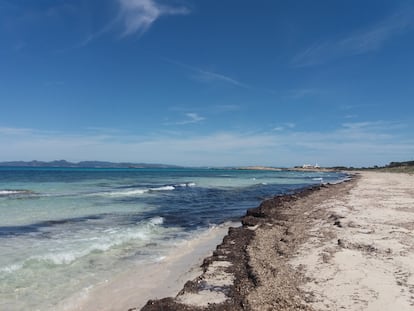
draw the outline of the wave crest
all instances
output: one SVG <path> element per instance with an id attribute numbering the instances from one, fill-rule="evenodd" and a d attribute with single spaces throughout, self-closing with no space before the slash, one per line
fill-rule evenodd
<path id="1" fill-rule="evenodd" d="M 34 194 L 34 192 L 30 190 L 20 189 L 4 189 L 0 190 L 0 196 L 5 196 L 22 195 L 27 195 Z"/>
<path id="2" fill-rule="evenodd" d="M 112 228 L 105 230 L 97 237 L 87 239 L 82 238 L 77 241 L 80 243 L 72 243 L 57 249 L 50 249 L 41 254 L 28 257 L 25 261 L 19 262 L 0 268 L 0 273 L 8 274 L 17 272 L 22 269 L 28 268 L 33 265 L 54 265 L 58 266 L 63 265 L 70 265 L 80 258 L 87 256 L 94 253 L 110 251 L 112 249 L 126 243 L 130 243 L 134 241 L 143 242 L 150 240 L 160 234 L 161 226 L 165 220 L 162 216 L 156 216 L 139 223 L 136 227 L 125 230 L 121 228 Z M 85 241 L 90 242 L 85 244 Z"/>
<path id="3" fill-rule="evenodd" d="M 90 196 L 98 196 L 117 197 L 139 196 L 140 196 L 148 193 L 160 191 L 171 191 L 177 189 L 175 188 L 179 186 L 186 187 L 191 187 L 192 185 L 190 182 L 189 184 L 177 185 L 168 185 L 143 189 L 142 188 L 138 189 L 130 189 L 122 191 L 114 191 L 100 192 L 88 194 Z"/>
<path id="4" fill-rule="evenodd" d="M 166 185 L 168 186 L 163 186 L 155 188 L 151 188 L 148 190 L 153 191 L 170 191 L 175 190 L 175 187 L 170 185 Z"/>

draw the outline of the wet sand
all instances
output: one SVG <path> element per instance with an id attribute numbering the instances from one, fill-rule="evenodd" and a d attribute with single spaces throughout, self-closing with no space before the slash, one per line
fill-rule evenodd
<path id="1" fill-rule="evenodd" d="M 410 175 L 364 172 L 350 182 L 334 185 L 315 187 L 294 195 L 277 197 L 263 202 L 259 207 L 248 211 L 242 222 L 242 227 L 232 228 L 213 254 L 203 261 L 203 274 L 185 284 L 184 288 L 174 297 L 149 301 L 142 310 L 146 311 L 159 310 L 338 310 L 414 310 L 414 177 Z"/>
<path id="2" fill-rule="evenodd" d="M 230 225 L 238 225 L 235 223 L 229 223 L 209 229 L 190 240 L 180 243 L 164 258 L 160 262 L 145 264 L 132 271 L 127 271 L 119 275 L 108 281 L 68 299 L 55 308 L 59 311 L 113 311 L 133 309 L 138 310 L 150 299 L 155 299 L 175 295 L 184 285 L 187 280 L 195 278 L 202 273 L 201 264 L 204 258 L 210 255 L 215 248 L 222 240 Z"/>

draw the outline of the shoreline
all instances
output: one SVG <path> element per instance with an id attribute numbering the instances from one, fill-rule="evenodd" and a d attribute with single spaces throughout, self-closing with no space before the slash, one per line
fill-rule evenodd
<path id="1" fill-rule="evenodd" d="M 266 266 L 256 271 L 255 266 L 261 266 L 263 258 L 257 258 L 258 262 L 254 264 L 255 256 L 261 250 L 265 252 L 264 257 L 268 257 L 268 246 L 258 246 L 265 241 L 272 243 L 272 247 L 276 249 L 279 261 L 279 265 L 286 261 L 305 238 L 304 233 L 307 229 L 305 208 L 320 203 L 328 198 L 349 190 L 355 183 L 355 177 L 351 180 L 347 180 L 337 184 L 326 184 L 308 187 L 291 194 L 276 196 L 261 203 L 258 207 L 247 210 L 246 214 L 242 219 L 242 226 L 237 228 L 230 228 L 222 243 L 218 246 L 211 256 L 205 258 L 202 265 L 203 273 L 195 279 L 188 281 L 180 292 L 174 297 L 169 297 L 157 300 L 149 300 L 141 310 L 145 311 L 166 310 L 198 310 L 251 310 L 250 305 L 266 303 L 262 293 L 256 290 L 266 287 L 262 285 L 265 272 L 273 270 Z M 278 291 L 271 290 L 272 300 L 275 292 L 278 292 L 278 304 L 270 307 L 286 308 L 291 303 L 297 304 L 297 299 L 292 299 L 293 294 L 300 297 L 304 295 L 298 292 L 292 293 L 292 285 L 296 286 L 301 277 L 296 276 L 288 282 L 283 278 L 279 278 Z M 292 272 L 286 266 L 281 269 L 287 275 Z M 271 232 L 272 238 L 264 238 L 267 233 Z M 254 293 L 261 302 L 255 303 Z M 275 245 L 274 234 L 279 235 Z M 138 310 L 136 307 L 128 310 Z"/>
<path id="2" fill-rule="evenodd" d="M 227 231 L 229 226 L 238 225 L 232 222 L 212 227 L 200 233 L 195 237 L 189 240 L 182 241 L 161 260 L 159 262 L 147 263 L 132 270 L 125 271 L 121 274 L 117 275 L 103 283 L 98 284 L 94 287 L 68 298 L 60 303 L 52 310 L 65 311 L 78 311 L 85 310 L 89 311 L 138 309 L 144 306 L 149 299 L 154 299 L 161 297 L 175 295 L 184 285 L 187 280 L 195 278 L 202 273 L 201 265 L 204 258 L 210 255 L 214 249 L 222 240 Z"/>
<path id="3" fill-rule="evenodd" d="M 246 216 L 240 218 L 238 223 L 228 223 L 208 229 L 199 235 L 177 246 L 164 258 L 160 262 L 144 264 L 124 272 L 64 300 L 55 309 L 59 311 L 75 311 L 86 310 L 90 311 L 111 310 L 144 310 L 148 304 L 162 297 L 170 297 L 180 293 L 178 301 L 190 305 L 189 310 L 195 310 L 194 305 L 206 307 L 206 302 L 219 304 L 227 301 L 227 294 L 236 297 L 240 301 L 255 285 L 249 284 L 250 280 L 249 271 L 244 268 L 248 265 L 249 257 L 245 251 L 245 246 L 249 245 L 260 222 L 270 216 L 268 211 L 257 212 L 270 202 L 275 205 L 286 204 L 291 201 L 297 200 L 321 189 L 328 188 L 329 186 L 322 184 L 295 190 L 292 194 L 278 195 L 270 199 L 265 200 L 256 208 L 249 209 Z M 230 288 L 234 280 L 240 284 L 239 293 Z M 169 306 L 154 306 L 156 311 L 165 308 L 175 310 Z M 201 292 L 201 297 L 192 294 L 196 292 Z M 184 310 L 181 304 L 176 310 Z M 225 271 L 229 269 L 236 271 L 229 273 Z M 230 257 L 229 261 L 224 259 Z"/>
<path id="4" fill-rule="evenodd" d="M 142 311 L 168 310 L 173 311 L 229 311 L 246 310 L 250 311 L 273 310 L 295 311 L 334 310 L 412 310 L 414 305 L 414 176 L 409 174 L 374 172 L 353 172 L 352 179 L 342 183 L 316 186 L 291 195 L 277 196 L 262 202 L 259 207 L 248 210 L 242 221 L 242 227 L 230 228 L 228 234 L 210 257 L 205 258 L 202 266 L 203 274 L 185 284 L 184 288 L 174 297 L 148 301 Z"/>
<path id="5" fill-rule="evenodd" d="M 211 243 L 207 251 L 197 258 L 192 254 L 187 255 L 189 259 L 173 258 L 166 254 L 192 252 L 189 246 L 180 247 L 182 242 L 198 239 L 200 233 L 224 221 L 239 221 L 247 208 L 257 206 L 261 200 L 277 193 L 293 192 L 300 187 L 322 182 L 321 178 L 315 178 L 323 175 L 326 182 L 340 179 L 343 174 L 271 174 L 264 172 L 203 172 L 190 170 L 186 172 L 150 173 L 146 175 L 108 172 L 104 174 L 93 172 L 49 172 L 38 175 L 28 171 L 22 173 L 23 180 L 18 184 L 11 184 L 2 188 L 29 189 L 36 192 L 35 196 L 10 197 L 2 201 L 7 209 L 4 221 L 18 225 L 6 229 L 7 238 L 2 245 L 6 251 L 2 263 L 5 285 L 2 294 L 2 306 L 22 310 L 29 305 L 44 310 L 123 310 L 142 307 L 149 299 L 175 295 L 184 285 L 187 280 L 199 276 L 180 276 L 175 267 L 167 269 L 168 263 L 174 259 L 183 270 L 197 270 L 205 257 L 209 256 L 227 233 L 228 227 L 224 228 L 217 241 Z M 38 177 L 46 177 L 54 181 L 53 188 L 36 181 Z M 143 189 L 150 189 L 152 183 L 161 189 L 141 196 Z M 8 251 L 7 246 L 9 242 L 17 245 Z M 169 292 L 163 292 L 164 288 L 170 289 L 176 286 Z M 67 179 L 77 181 L 68 184 Z M 165 277 L 160 278 L 157 271 Z M 65 208 L 70 205 L 77 208 Z"/>

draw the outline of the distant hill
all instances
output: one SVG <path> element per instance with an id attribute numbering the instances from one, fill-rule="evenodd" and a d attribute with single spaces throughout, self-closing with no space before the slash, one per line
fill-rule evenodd
<path id="1" fill-rule="evenodd" d="M 120 163 L 109 162 L 99 161 L 82 161 L 77 163 L 69 162 L 65 160 L 57 160 L 48 162 L 35 160 L 33 161 L 18 161 L 0 162 L 0 166 L 5 167 L 50 167 L 73 168 L 178 168 L 179 166 L 160 164 L 136 163 L 130 163 L 126 162 Z"/>

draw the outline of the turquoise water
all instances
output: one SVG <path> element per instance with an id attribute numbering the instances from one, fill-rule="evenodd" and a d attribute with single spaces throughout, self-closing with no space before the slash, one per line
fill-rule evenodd
<path id="1" fill-rule="evenodd" d="M 63 299 L 112 277 L 118 273 L 159 260 L 179 242 L 189 239 L 212 226 L 236 220 L 245 213 L 246 208 L 255 207 L 266 197 L 289 192 L 307 185 L 338 180 L 346 176 L 335 173 L 252 171 L 212 169 L 55 169 L 0 168 L 0 310 L 51 310 Z"/>

